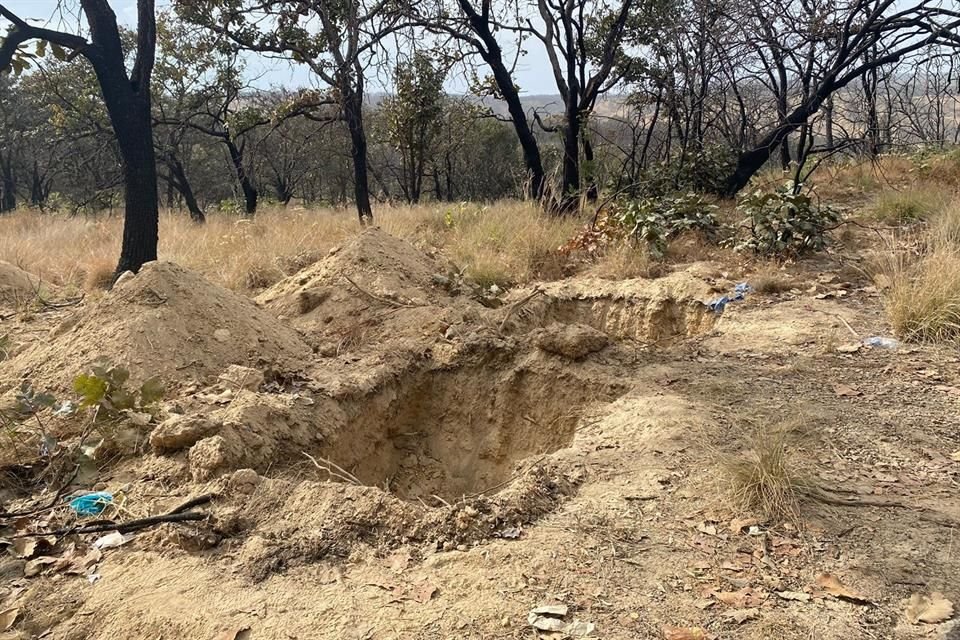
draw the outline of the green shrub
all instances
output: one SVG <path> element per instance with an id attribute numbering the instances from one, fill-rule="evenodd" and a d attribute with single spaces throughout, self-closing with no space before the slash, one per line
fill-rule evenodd
<path id="1" fill-rule="evenodd" d="M 716 206 L 706 200 L 700 195 L 691 193 L 670 197 L 656 198 L 644 198 L 626 201 L 614 207 L 612 215 L 614 219 L 630 238 L 647 245 L 652 256 L 658 259 L 662 257 L 670 240 L 685 232 L 699 232 L 707 241 L 715 242 L 720 232 L 721 226 L 715 216 Z"/>
<path id="2" fill-rule="evenodd" d="M 747 216 L 740 225 L 747 231 L 747 237 L 732 241 L 737 251 L 748 251 L 760 255 L 796 255 L 823 250 L 828 244 L 828 232 L 839 222 L 839 212 L 827 205 L 822 205 L 814 198 L 809 190 L 805 191 L 799 186 L 789 182 L 776 190 L 765 192 L 758 190 L 743 196 L 738 204 L 738 210 Z"/>

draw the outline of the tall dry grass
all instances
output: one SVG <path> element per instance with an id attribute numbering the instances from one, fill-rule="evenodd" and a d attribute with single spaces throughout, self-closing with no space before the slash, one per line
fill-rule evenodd
<path id="1" fill-rule="evenodd" d="M 916 342 L 960 342 L 960 200 L 956 200 L 931 220 L 927 228 L 919 237 L 894 241 L 873 263 L 874 280 L 883 292 L 886 311 L 895 332 L 903 339 Z"/>
<path id="2" fill-rule="evenodd" d="M 206 225 L 196 225 L 180 212 L 165 212 L 161 215 L 159 259 L 172 261 L 198 271 L 213 281 L 235 290 L 249 292 L 267 287 L 325 255 L 331 248 L 361 231 L 353 210 L 285 208 L 263 208 L 252 221 L 225 214 L 211 214 Z M 485 207 L 473 204 L 434 204 L 418 206 L 380 206 L 376 212 L 379 227 L 425 248 L 434 247 L 470 277 L 482 284 L 510 285 L 535 279 L 560 277 L 565 259 L 558 251 L 583 221 L 546 216 L 532 204 L 521 202 L 502 202 Z M 22 211 L 0 217 L 0 258 L 41 276 L 45 281 L 75 289 L 100 287 L 109 281 L 118 256 L 122 225 L 121 216 L 71 217 Z"/>

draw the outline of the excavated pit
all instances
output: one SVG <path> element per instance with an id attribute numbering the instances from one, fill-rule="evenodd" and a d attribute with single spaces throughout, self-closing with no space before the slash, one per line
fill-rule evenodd
<path id="1" fill-rule="evenodd" d="M 537 367 L 484 365 L 420 372 L 396 381 L 372 395 L 366 395 L 345 408 L 349 417 L 344 433 L 319 454 L 353 473 L 362 483 L 384 488 L 401 498 L 437 505 L 439 499 L 450 501 L 479 494 L 491 494 L 505 486 L 518 471 L 543 456 L 571 445 L 583 412 L 598 403 L 611 401 L 624 391 L 614 385 L 581 379 L 560 366 L 550 367 L 539 361 Z"/>

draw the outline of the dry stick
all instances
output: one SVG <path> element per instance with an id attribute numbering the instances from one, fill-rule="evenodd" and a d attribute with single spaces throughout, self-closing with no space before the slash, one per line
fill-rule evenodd
<path id="1" fill-rule="evenodd" d="M 538 295 L 545 294 L 545 291 L 539 287 L 536 287 L 532 293 L 520 300 L 510 306 L 504 318 L 498 328 L 498 332 L 502 333 L 507 323 L 514 312 Z"/>
<path id="2" fill-rule="evenodd" d="M 362 294 L 375 301 L 395 307 L 406 308 L 415 308 L 422 305 L 407 304 L 377 296 L 362 288 L 353 280 L 345 274 L 341 274 L 344 279 L 345 279 Z"/>
<path id="3" fill-rule="evenodd" d="M 821 488 L 813 487 L 804 492 L 806 496 L 824 504 L 847 507 L 879 507 L 900 508 L 917 511 L 919 519 L 949 527 L 960 527 L 960 522 L 950 517 L 941 515 L 926 507 L 914 507 L 898 501 L 878 500 L 864 497 L 854 498 L 847 498 L 830 494 Z"/>
<path id="4" fill-rule="evenodd" d="M 204 520 L 209 514 L 199 512 L 189 511 L 190 508 L 210 502 L 216 496 L 212 494 L 206 494 L 187 501 L 165 514 L 127 521 L 119 523 L 109 521 L 105 522 L 100 522 L 79 527 L 72 527 L 46 532 L 35 532 L 22 534 L 12 537 L 16 538 L 33 537 L 40 537 L 50 535 L 56 536 L 113 531 L 123 533 L 143 529 L 157 524 L 194 521 Z"/>
<path id="5" fill-rule="evenodd" d="M 0 518 L 17 518 L 29 516 L 49 510 L 55 507 L 62 496 L 76 478 L 79 472 L 80 465 L 77 465 L 71 475 L 67 480 L 56 492 L 54 496 L 46 506 L 39 507 L 29 510 L 17 512 L 6 512 L 0 513 Z"/>
<path id="6" fill-rule="evenodd" d="M 331 475 L 359 486 L 363 486 L 363 483 L 352 474 L 334 463 L 321 457 L 318 459 L 328 466 L 324 467 L 316 458 L 305 452 L 302 452 L 315 466 Z"/>

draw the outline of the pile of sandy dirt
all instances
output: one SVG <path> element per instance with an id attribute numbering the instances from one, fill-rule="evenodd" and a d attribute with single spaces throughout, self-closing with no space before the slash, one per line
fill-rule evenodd
<path id="1" fill-rule="evenodd" d="M 31 300 L 35 297 L 41 286 L 40 279 L 12 264 L 4 261 L 0 261 L 0 304 L 9 305 L 14 305 L 21 301 Z"/>
<path id="2" fill-rule="evenodd" d="M 535 296 L 530 288 L 513 290 L 508 297 L 504 323 L 517 331 L 554 323 L 587 325 L 617 339 L 628 339 L 646 343 L 656 343 L 672 339 L 700 335 L 710 330 L 719 317 L 706 304 L 730 285 L 716 275 L 717 269 L 708 264 L 695 263 L 681 270 L 653 280 L 640 278 L 612 281 L 595 278 L 578 278 L 536 285 L 541 293 Z"/>
<path id="3" fill-rule="evenodd" d="M 300 330 L 321 355 L 328 357 L 375 347 L 381 350 L 385 347 L 414 348 L 424 337 L 429 341 L 441 337 L 450 326 L 474 316 L 478 305 L 466 298 L 450 295 L 445 267 L 409 243 L 378 229 L 368 229 L 341 247 L 333 249 L 326 258 L 275 285 L 258 296 L 257 301 L 283 318 Z"/>
<path id="4" fill-rule="evenodd" d="M 62 389 L 70 386 L 75 376 L 86 371 L 92 363 L 103 358 L 130 371 L 132 383 L 156 375 L 168 382 L 202 379 L 221 374 L 230 364 L 246 364 L 294 371 L 311 356 L 311 351 L 296 332 L 246 298 L 209 282 L 199 275 L 172 263 L 154 262 L 145 265 L 139 274 L 121 279 L 102 299 L 80 308 L 52 331 L 48 339 L 39 341 L 4 365 L 4 384 L 27 378 L 38 388 Z"/>

